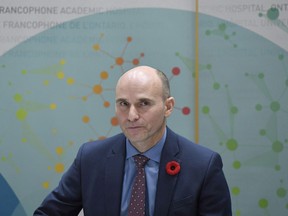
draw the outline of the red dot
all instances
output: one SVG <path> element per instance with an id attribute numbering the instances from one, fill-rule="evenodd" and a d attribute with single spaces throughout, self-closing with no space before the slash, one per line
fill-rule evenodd
<path id="1" fill-rule="evenodd" d="M 178 75 L 180 74 L 180 68 L 178 67 L 174 67 L 172 70 L 173 75 L 177 76 Z"/>
<path id="2" fill-rule="evenodd" d="M 185 115 L 189 115 L 190 113 L 190 108 L 188 107 L 183 107 L 182 109 L 182 113 Z"/>

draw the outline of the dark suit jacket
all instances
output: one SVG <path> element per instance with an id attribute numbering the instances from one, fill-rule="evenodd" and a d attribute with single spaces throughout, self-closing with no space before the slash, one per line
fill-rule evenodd
<path id="1" fill-rule="evenodd" d="M 157 186 L 154 216 L 231 216 L 231 203 L 229 190 L 222 169 L 222 160 L 218 154 L 202 146 L 195 144 L 167 128 L 167 137 L 162 152 L 159 170 L 159 174 Z M 125 137 L 122 133 L 117 135 L 100 141 L 90 142 L 82 145 L 74 162 L 69 169 L 63 176 L 57 188 L 47 196 L 39 208 L 35 211 L 34 215 L 65 216 L 70 216 L 77 215 L 82 208 L 85 216 L 120 216 L 122 185 L 125 162 Z M 168 175 L 165 168 L 167 163 L 171 161 L 179 161 L 182 170 L 176 175 Z"/>

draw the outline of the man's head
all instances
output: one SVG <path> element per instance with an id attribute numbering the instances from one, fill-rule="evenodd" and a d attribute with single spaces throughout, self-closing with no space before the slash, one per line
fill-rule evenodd
<path id="1" fill-rule="evenodd" d="M 121 76 L 116 86 L 116 98 L 115 111 L 121 128 L 123 132 L 133 145 L 141 152 L 146 151 L 155 145 L 161 138 L 165 130 L 166 122 L 166 118 L 172 113 L 175 101 L 173 97 L 170 96 L 169 82 L 165 74 L 160 71 L 148 66 L 138 66 L 128 71 Z"/>

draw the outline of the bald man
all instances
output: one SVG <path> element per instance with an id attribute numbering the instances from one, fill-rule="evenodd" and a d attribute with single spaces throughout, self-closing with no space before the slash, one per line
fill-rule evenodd
<path id="1" fill-rule="evenodd" d="M 68 216 L 78 215 L 82 208 L 85 216 L 133 216 L 137 215 L 156 216 L 231 216 L 231 201 L 230 194 L 222 168 L 222 159 L 218 153 L 192 142 L 177 134 L 167 127 L 166 120 L 171 114 L 176 100 L 170 95 L 169 81 L 164 73 L 154 68 L 147 66 L 138 66 L 128 71 L 121 76 L 116 85 L 115 111 L 122 133 L 106 139 L 86 143 L 82 145 L 72 165 L 63 176 L 57 188 L 52 191 L 35 211 L 33 215 Z M 142 204 L 133 204 L 134 181 L 139 173 L 139 169 L 136 165 L 136 157 L 146 160 L 142 171 L 144 198 L 141 198 Z M 132 211 L 136 210 L 137 214 Z"/>

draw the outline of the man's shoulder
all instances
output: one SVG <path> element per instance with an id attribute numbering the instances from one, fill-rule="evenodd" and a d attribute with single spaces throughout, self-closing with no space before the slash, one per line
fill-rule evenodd
<path id="1" fill-rule="evenodd" d="M 125 144 L 125 139 L 126 139 L 123 133 L 120 133 L 113 136 L 103 139 L 96 140 L 87 142 L 81 145 L 83 146 L 80 147 L 80 151 L 87 152 L 93 152 L 97 151 L 98 152 L 102 152 L 113 149 L 114 148 L 121 147 L 121 145 Z"/>

